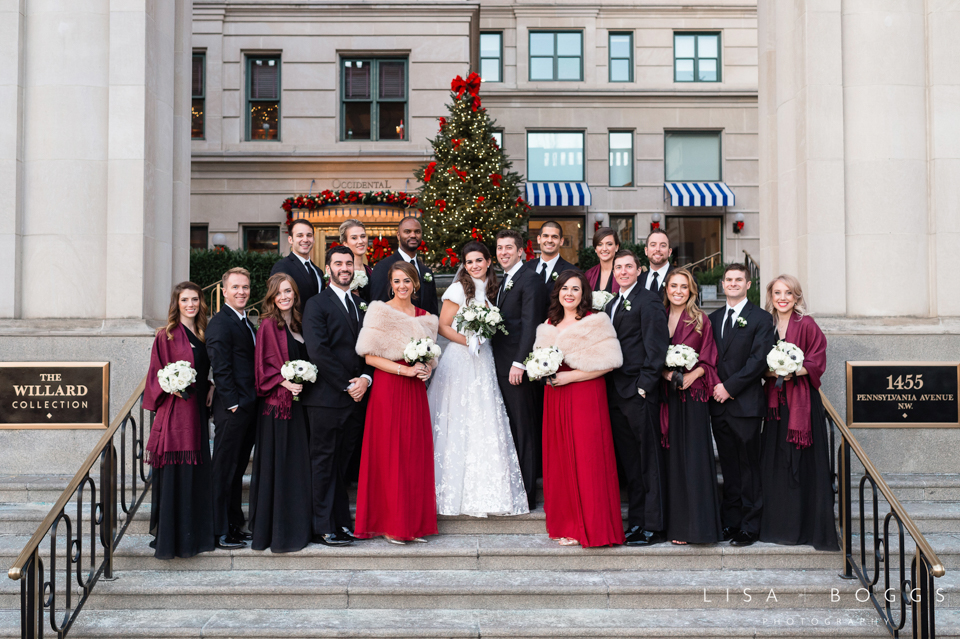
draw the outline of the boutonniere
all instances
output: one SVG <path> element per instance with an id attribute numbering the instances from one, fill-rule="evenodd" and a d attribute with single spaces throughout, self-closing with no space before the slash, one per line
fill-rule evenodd
<path id="1" fill-rule="evenodd" d="M 629 300 L 625 298 L 622 303 L 622 307 L 624 310 L 629 312 L 631 309 L 631 304 Z"/>
<path id="2" fill-rule="evenodd" d="M 558 274 L 556 271 L 554 271 L 551 276 L 552 280 L 556 281 L 557 280 L 559 275 Z"/>
<path id="3" fill-rule="evenodd" d="M 330 273 L 325 271 L 323 274 L 323 279 L 325 282 L 329 282 L 330 278 Z"/>
<path id="4" fill-rule="evenodd" d="M 424 273 L 423 278 L 424 281 L 429 283 L 433 281 L 433 277 L 431 273 L 427 272 L 428 273 Z"/>
<path id="5" fill-rule="evenodd" d="M 738 317 L 736 323 L 738 327 L 743 328 L 747 326 L 747 321 L 742 317 Z"/>
<path id="6" fill-rule="evenodd" d="M 368 307 L 366 303 L 362 301 L 359 304 L 359 308 L 361 312 L 366 312 Z"/>
<path id="7" fill-rule="evenodd" d="M 515 282 L 511 279 L 506 283 L 505 287 L 504 287 L 506 291 L 512 290 L 514 283 Z"/>

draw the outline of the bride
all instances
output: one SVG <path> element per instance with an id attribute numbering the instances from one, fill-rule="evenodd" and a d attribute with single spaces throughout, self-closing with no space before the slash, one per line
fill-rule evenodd
<path id="1" fill-rule="evenodd" d="M 514 515 L 528 512 L 527 499 L 506 411 L 498 385 L 490 342 L 480 343 L 478 356 L 468 346 L 468 337 L 453 328 L 454 318 L 462 305 L 472 299 L 493 307 L 498 285 L 488 247 L 472 240 L 462 250 L 462 266 L 454 282 L 444 294 L 438 333 L 451 341 L 445 349 L 428 390 L 434 436 L 435 475 L 438 513 L 445 515 Z"/>

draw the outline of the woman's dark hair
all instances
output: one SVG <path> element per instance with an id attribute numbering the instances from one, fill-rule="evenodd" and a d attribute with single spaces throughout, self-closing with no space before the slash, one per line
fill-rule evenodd
<path id="1" fill-rule="evenodd" d="M 202 290 L 197 284 L 189 281 L 184 281 L 175 286 L 172 292 L 167 321 L 164 331 L 168 340 L 173 340 L 173 330 L 181 323 L 179 305 L 179 298 L 182 292 L 186 290 L 194 291 L 198 294 L 199 300 L 199 310 L 195 320 L 196 335 L 201 341 L 205 341 L 205 332 L 208 321 L 207 315 L 208 309 Z"/>
<path id="2" fill-rule="evenodd" d="M 420 279 L 414 266 L 404 260 L 400 259 L 391 265 L 387 273 L 387 278 L 389 290 L 389 297 L 393 299 L 394 295 L 392 284 L 393 272 L 400 271 L 410 278 L 413 283 L 414 291 L 411 295 L 411 300 L 417 299 L 420 288 Z"/>
<path id="3" fill-rule="evenodd" d="M 584 273 L 576 269 L 569 269 L 559 274 L 550 297 L 550 304 L 548 314 L 548 319 L 553 326 L 559 324 L 564 318 L 565 310 L 559 300 L 560 291 L 567 281 L 575 278 L 579 280 L 581 288 L 581 299 L 576 311 L 576 317 L 579 321 L 592 312 L 592 291 L 589 283 Z"/>
<path id="4" fill-rule="evenodd" d="M 592 242 L 594 248 L 597 248 L 600 242 L 606 238 L 612 236 L 616 247 L 619 251 L 620 243 L 620 239 L 615 230 L 609 227 L 602 227 L 594 233 Z"/>
<path id="5" fill-rule="evenodd" d="M 458 273 L 456 281 L 461 283 L 464 291 L 466 301 L 472 300 L 476 292 L 472 276 L 466 271 L 465 264 L 467 255 L 474 252 L 480 252 L 485 260 L 490 260 L 490 265 L 487 269 L 485 295 L 490 304 L 495 305 L 499 285 L 497 276 L 493 267 L 493 262 L 488 247 L 478 241 L 470 241 L 463 248 L 461 252 L 461 262 L 463 266 Z"/>
<path id="6" fill-rule="evenodd" d="M 293 306 L 291 310 L 291 316 L 290 331 L 297 333 L 301 333 L 301 325 L 300 298 L 297 285 L 291 276 L 285 273 L 276 273 L 267 280 L 267 292 L 262 304 L 261 320 L 271 318 L 280 329 L 284 329 L 286 325 L 281 311 L 276 305 L 275 299 L 279 293 L 281 284 L 285 281 L 290 283 L 294 296 Z"/>

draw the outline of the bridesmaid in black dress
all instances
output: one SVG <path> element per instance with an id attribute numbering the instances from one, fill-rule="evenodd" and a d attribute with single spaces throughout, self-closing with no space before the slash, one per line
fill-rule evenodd
<path id="1" fill-rule="evenodd" d="M 294 397 L 302 392 L 302 385 L 283 379 L 280 368 L 288 361 L 308 359 L 301 333 L 299 296 L 295 282 L 288 274 L 278 273 L 268 279 L 255 353 L 255 368 L 257 392 L 261 398 L 256 437 L 250 496 L 251 546 L 255 551 L 270 548 L 273 553 L 292 552 L 302 549 L 311 541 L 311 471 L 306 420 L 302 406 Z"/>
<path id="2" fill-rule="evenodd" d="M 589 268 L 585 274 L 593 291 L 605 291 L 615 295 L 619 294 L 619 287 L 613 276 L 613 268 L 614 256 L 620 248 L 619 237 L 611 227 L 602 227 L 596 231 L 593 237 L 593 246 L 601 263 Z"/>
<path id="3" fill-rule="evenodd" d="M 145 408 L 156 412 L 147 447 L 147 462 L 153 466 L 150 533 L 155 538 L 149 544 L 158 559 L 187 558 L 215 549 L 212 513 L 211 459 L 208 429 L 208 408 L 212 402 L 213 387 L 208 380 L 210 365 L 204 341 L 207 313 L 200 287 L 190 281 L 176 285 L 172 295 L 167 326 L 158 332 L 153 346 L 143 402 Z M 180 360 L 189 361 L 198 375 L 185 400 L 180 393 L 169 394 L 161 390 L 156 373 L 165 366 Z"/>

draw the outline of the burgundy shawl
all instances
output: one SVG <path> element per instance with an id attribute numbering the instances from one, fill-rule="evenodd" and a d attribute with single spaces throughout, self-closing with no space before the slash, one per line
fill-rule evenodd
<path id="1" fill-rule="evenodd" d="M 586 271 L 585 275 L 590 285 L 591 289 L 595 289 L 601 276 L 601 265 L 597 264 Z M 620 287 L 616 280 L 613 279 L 612 286 L 612 291 L 614 295 L 619 294 Z M 611 271 L 611 277 L 612 279 L 614 274 Z"/>
<path id="2" fill-rule="evenodd" d="M 821 378 L 826 368 L 826 338 L 811 316 L 798 317 L 789 321 L 786 334 L 785 341 L 794 344 L 804 352 L 803 367 L 807 370 L 807 375 L 790 378 L 778 389 L 771 377 L 765 383 L 768 406 L 768 417 L 779 420 L 779 407 L 785 404 L 789 405 L 789 419 L 787 441 L 796 444 L 798 449 L 808 448 L 812 443 L 811 406 L 811 389 L 818 390 L 821 385 Z"/>
<path id="3" fill-rule="evenodd" d="M 164 329 L 157 333 L 153 345 L 142 404 L 144 408 L 156 412 L 147 445 L 146 462 L 157 469 L 169 464 L 200 464 L 201 428 L 197 401 L 206 401 L 194 392 L 186 400 L 167 393 L 160 386 L 157 374 L 164 366 L 177 361 L 186 361 L 195 366 L 193 351 L 185 329 L 181 324 L 173 330 L 173 339 L 169 340 Z"/>
<path id="4" fill-rule="evenodd" d="M 698 402 L 706 402 L 710 399 L 712 390 L 720 381 L 716 372 L 717 350 L 710 321 L 706 313 L 702 313 L 703 322 L 701 333 L 697 333 L 695 323 L 687 324 L 690 317 L 684 310 L 671 340 L 672 345 L 687 345 L 698 353 L 698 361 L 694 368 L 700 367 L 706 373 L 695 381 L 686 391 L 679 392 L 681 401 L 687 401 L 688 398 Z M 664 448 L 669 448 L 669 405 L 667 401 L 662 401 L 660 408 L 661 443 Z M 668 387 L 663 383 L 664 393 Z"/>
<path id="5" fill-rule="evenodd" d="M 281 374 L 281 367 L 289 360 L 286 330 L 279 328 L 274 319 L 267 318 L 262 321 L 258 330 L 255 351 L 255 370 L 256 390 L 259 397 L 265 397 L 263 411 L 264 415 L 272 414 L 278 419 L 290 419 L 293 394 L 281 385 L 284 380 Z"/>

